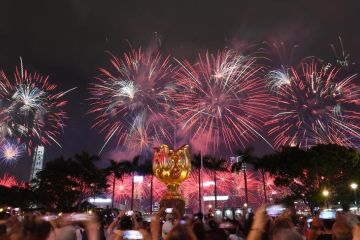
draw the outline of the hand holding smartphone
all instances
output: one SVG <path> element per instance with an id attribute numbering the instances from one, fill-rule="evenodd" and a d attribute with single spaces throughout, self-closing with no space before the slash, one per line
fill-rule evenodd
<path id="1" fill-rule="evenodd" d="M 127 211 L 126 214 L 127 216 L 131 216 L 135 213 L 134 212 L 130 210 L 131 211 Z"/>
<path id="2" fill-rule="evenodd" d="M 129 230 L 125 231 L 122 237 L 122 239 L 127 240 L 141 240 L 143 239 L 143 235 L 138 231 L 134 230 Z"/>
<path id="3" fill-rule="evenodd" d="M 276 204 L 278 205 L 271 205 L 266 208 L 266 212 L 268 216 L 275 217 L 279 216 L 280 215 L 286 210 L 285 206 L 281 204 Z"/>
<path id="4" fill-rule="evenodd" d="M 173 208 L 166 208 L 165 211 L 167 213 L 173 213 Z"/>

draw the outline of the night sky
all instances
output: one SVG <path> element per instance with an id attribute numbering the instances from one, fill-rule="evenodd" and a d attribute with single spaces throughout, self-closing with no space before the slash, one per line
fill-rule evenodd
<path id="1" fill-rule="evenodd" d="M 98 67 L 110 67 L 108 51 L 118 56 L 129 49 L 129 41 L 134 48 L 141 46 L 146 47 L 153 41 L 155 31 L 161 35 L 163 55 L 169 54 L 180 59 L 194 59 L 198 51 L 208 49 L 212 51 L 226 47 L 237 47 L 244 43 L 258 43 L 264 41 L 284 41 L 288 46 L 300 44 L 299 54 L 303 56 L 316 55 L 325 59 L 334 58 L 329 44 L 338 42 L 338 36 L 342 37 L 346 50 L 350 51 L 352 60 L 356 62 L 360 61 L 360 1 L 331 1 L 327 0 L 311 1 L 233 0 L 204 0 L 179 1 L 171 0 L 162 1 L 140 0 L 123 1 L 119 0 L 61 0 L 57 1 L 45 0 L 2 1 L 0 15 L 0 66 L 10 77 L 19 63 L 19 55 L 23 58 L 26 69 L 50 75 L 51 81 L 59 85 L 60 89 L 64 90 L 74 87 L 79 88 L 68 95 L 70 102 L 66 108 L 69 118 L 64 133 L 59 139 L 63 149 L 53 146 L 46 148 L 45 161 L 61 155 L 69 156 L 83 149 L 96 154 L 102 145 L 104 139 L 94 130 L 90 129 L 92 121 L 91 116 L 87 116 L 88 105 L 86 101 L 88 84 L 96 76 Z M 0 169 L 0 175 L 7 171 L 21 179 L 28 180 L 31 159 L 22 159 L 14 166 Z M 270 150 L 262 143 L 255 143 L 256 148 L 260 154 Z"/>

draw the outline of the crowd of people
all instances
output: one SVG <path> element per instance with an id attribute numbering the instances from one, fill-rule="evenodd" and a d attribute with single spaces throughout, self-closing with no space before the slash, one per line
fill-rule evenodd
<path id="1" fill-rule="evenodd" d="M 326 216 L 316 211 L 310 216 L 297 216 L 290 208 L 286 208 L 278 215 L 269 214 L 265 205 L 256 210 L 255 214 L 250 212 L 236 219 L 216 219 L 213 214 L 204 215 L 200 212 L 191 216 L 189 215 L 181 216 L 175 208 L 169 212 L 162 208 L 148 219 L 139 211 L 124 211 L 114 214 L 114 210 L 95 213 L 77 213 L 52 215 L 39 212 L 33 212 L 19 215 L 9 211 L 1 211 L 0 226 L 0 240 L 246 240 L 272 240 L 324 240 L 328 239 L 337 240 L 343 240 L 360 239 L 360 224 L 357 216 L 349 212 L 348 206 L 344 205 L 342 211 L 336 212 L 334 216 Z"/>

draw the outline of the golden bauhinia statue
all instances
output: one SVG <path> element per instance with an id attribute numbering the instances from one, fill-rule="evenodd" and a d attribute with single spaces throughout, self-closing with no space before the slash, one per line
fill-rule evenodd
<path id="1" fill-rule="evenodd" d="M 185 200 L 181 195 L 179 189 L 180 184 L 188 177 L 191 171 L 191 160 L 190 156 L 189 145 L 184 145 L 176 150 L 170 149 L 168 145 L 163 144 L 158 148 L 154 148 L 153 172 L 156 177 L 167 186 L 167 191 L 160 202 L 160 207 L 172 208 L 176 208 L 182 216 L 185 210 Z"/>

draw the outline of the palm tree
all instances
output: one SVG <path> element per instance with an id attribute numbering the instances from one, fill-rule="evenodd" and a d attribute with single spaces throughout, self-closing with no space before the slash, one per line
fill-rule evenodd
<path id="1" fill-rule="evenodd" d="M 201 210 L 201 203 L 202 199 L 201 192 L 201 174 L 202 162 L 201 164 L 202 159 L 200 158 L 202 158 L 201 154 L 195 154 L 193 157 L 192 164 L 192 168 L 197 170 L 198 172 L 198 184 L 199 200 L 198 198 L 199 204 L 199 213 Z"/>
<path id="2" fill-rule="evenodd" d="M 237 155 L 241 156 L 241 161 L 238 161 L 234 163 L 231 167 L 231 171 L 234 172 L 238 173 L 242 170 L 244 175 L 244 179 L 245 195 L 245 200 L 247 205 L 248 201 L 248 193 L 247 184 L 246 165 L 244 164 L 249 163 L 256 163 L 258 160 L 258 158 L 252 155 L 254 150 L 252 147 L 248 147 L 243 151 L 239 150 L 237 151 Z"/>
<path id="3" fill-rule="evenodd" d="M 107 185 L 105 172 L 97 167 L 95 164 L 99 159 L 99 156 L 93 155 L 87 152 L 83 151 L 79 154 L 75 154 L 73 159 L 74 165 L 74 169 L 77 173 L 76 178 L 78 182 L 80 195 L 79 196 L 79 208 L 81 208 L 81 204 L 83 200 L 91 196 L 95 196 L 97 194 L 102 192 L 106 189 Z"/>
<path id="4" fill-rule="evenodd" d="M 217 178 L 216 176 L 218 171 L 220 171 L 224 172 L 228 171 L 227 166 L 227 160 L 225 159 L 218 159 L 212 156 L 204 156 L 203 160 L 203 164 L 204 168 L 208 169 L 209 171 L 213 171 L 214 175 L 214 188 L 215 204 L 215 210 L 217 207 Z"/>
<path id="5" fill-rule="evenodd" d="M 123 177 L 125 173 L 123 164 L 122 164 L 111 159 L 110 160 L 110 166 L 105 169 L 107 175 L 111 175 L 113 176 L 112 193 L 112 208 L 114 208 L 114 203 L 115 189 L 116 179 L 118 179 Z"/>
<path id="6" fill-rule="evenodd" d="M 140 157 L 141 156 L 137 155 L 131 161 L 127 160 L 121 160 L 119 163 L 119 164 L 122 169 L 124 174 L 126 175 L 130 175 L 132 180 L 131 195 L 131 210 L 133 210 L 134 204 L 134 177 L 135 173 L 137 170 L 139 165 Z"/>

